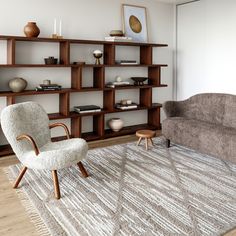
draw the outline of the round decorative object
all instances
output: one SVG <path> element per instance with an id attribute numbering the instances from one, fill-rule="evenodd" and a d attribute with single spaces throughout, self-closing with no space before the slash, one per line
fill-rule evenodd
<path id="1" fill-rule="evenodd" d="M 27 86 L 27 81 L 22 78 L 18 77 L 14 78 L 10 80 L 8 85 L 12 92 L 22 92 Z"/>
<path id="2" fill-rule="evenodd" d="M 27 38 L 28 37 L 38 37 L 39 33 L 40 35 L 40 30 L 36 24 L 36 22 L 28 22 L 28 23 L 24 28 L 24 32 Z"/>
<path id="3" fill-rule="evenodd" d="M 122 78 L 120 76 L 116 76 L 116 82 L 122 82 Z"/>
<path id="4" fill-rule="evenodd" d="M 96 65 L 100 65 L 100 58 L 102 57 L 103 53 L 103 52 L 99 50 L 95 50 L 93 53 L 93 55 L 96 59 L 95 63 Z"/>
<path id="5" fill-rule="evenodd" d="M 109 127 L 115 132 L 116 132 L 120 131 L 123 127 L 124 123 L 120 118 L 113 118 L 109 120 L 108 123 Z"/>
<path id="6" fill-rule="evenodd" d="M 137 86 L 144 85 L 144 81 L 145 81 L 149 78 L 147 77 L 132 77 L 130 78 L 134 81 L 134 85 L 139 85 Z"/>
<path id="7" fill-rule="evenodd" d="M 113 37 L 117 36 L 120 37 L 124 35 L 123 31 L 121 30 L 111 30 L 110 32 L 110 36 Z"/>
<path id="8" fill-rule="evenodd" d="M 131 15 L 129 19 L 129 23 L 130 27 L 131 28 L 133 32 L 138 33 L 140 33 L 142 30 L 142 25 L 141 23 L 137 17 L 133 15 Z"/>

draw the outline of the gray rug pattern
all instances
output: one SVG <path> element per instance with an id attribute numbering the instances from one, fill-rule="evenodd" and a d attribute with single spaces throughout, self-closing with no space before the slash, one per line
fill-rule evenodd
<path id="1" fill-rule="evenodd" d="M 68 235 L 74 236 L 81 235 L 96 236 L 125 235 L 192 236 L 213 236 L 220 235 L 236 225 L 236 165 L 228 163 L 210 156 L 196 153 L 192 150 L 174 144 L 170 149 L 165 148 L 164 139 L 155 137 L 154 142 L 155 146 L 146 152 L 143 145 L 137 147 L 135 143 L 131 143 L 90 150 L 88 154 L 88 159 L 83 162 L 90 175 L 88 178 L 82 178 L 79 170 L 76 166 L 58 171 L 59 180 L 62 198 L 58 200 L 54 199 L 53 185 L 50 171 L 44 171 L 28 170 L 19 186 L 19 192 L 24 201 L 29 203 L 27 211 L 37 212 L 43 223 L 40 227 L 45 227 L 52 236 Z M 21 165 L 8 167 L 8 175 L 12 180 L 18 175 Z M 41 235 L 45 235 L 46 230 L 42 230 Z"/>

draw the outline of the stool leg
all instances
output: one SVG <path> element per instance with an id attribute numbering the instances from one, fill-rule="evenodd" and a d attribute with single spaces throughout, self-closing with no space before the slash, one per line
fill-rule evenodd
<path id="1" fill-rule="evenodd" d="M 56 199 L 60 199 L 61 195 L 60 197 L 60 190 L 58 178 L 56 169 L 55 171 L 54 169 L 52 172 L 54 187 L 54 191 L 55 197 Z"/>
<path id="2" fill-rule="evenodd" d="M 148 138 L 145 138 L 145 145 L 146 143 L 145 147 L 146 145 L 146 150 L 148 150 Z"/>
<path id="3" fill-rule="evenodd" d="M 149 138 L 151 145 L 154 146 L 152 138 Z"/>
<path id="4" fill-rule="evenodd" d="M 141 136 L 137 142 L 137 145 L 138 147 L 142 139 Z"/>

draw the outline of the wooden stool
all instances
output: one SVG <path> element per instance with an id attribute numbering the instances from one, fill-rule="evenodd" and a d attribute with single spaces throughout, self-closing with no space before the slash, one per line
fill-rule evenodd
<path id="1" fill-rule="evenodd" d="M 137 143 L 137 147 L 138 146 L 143 138 L 145 139 L 145 142 L 146 150 L 148 150 L 148 142 L 149 140 L 152 146 L 153 146 L 152 136 L 153 138 L 155 135 L 155 131 L 149 130 L 140 130 L 136 132 L 136 136 L 140 138 L 139 139 Z"/>

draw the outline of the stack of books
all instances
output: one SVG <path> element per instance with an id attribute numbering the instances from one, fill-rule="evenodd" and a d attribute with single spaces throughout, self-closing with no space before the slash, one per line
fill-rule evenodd
<path id="1" fill-rule="evenodd" d="M 119 36 L 108 36 L 110 37 L 105 37 L 105 41 L 116 42 L 131 42 L 132 40 L 132 38 L 131 37 Z"/>
<path id="2" fill-rule="evenodd" d="M 134 65 L 138 64 L 136 60 L 116 60 L 116 64 L 125 65 Z"/>
<path id="3" fill-rule="evenodd" d="M 118 82 L 117 81 L 113 82 L 110 82 L 106 84 L 106 87 L 113 88 L 120 86 L 129 86 L 130 84 L 130 82 L 128 81 L 122 81 Z"/>
<path id="4" fill-rule="evenodd" d="M 117 103 L 116 106 L 117 109 L 125 110 L 138 108 L 138 104 L 135 103 L 127 104 L 124 105 L 120 103 Z"/>
<path id="5" fill-rule="evenodd" d="M 36 87 L 36 91 L 52 91 L 61 90 L 61 86 L 57 84 L 47 84 L 49 85 L 44 84 L 40 84 L 40 85 Z"/>
<path id="6" fill-rule="evenodd" d="M 94 105 L 85 105 L 83 106 L 76 106 L 74 107 L 74 111 L 78 113 L 84 113 L 95 112 L 99 112 L 101 111 L 101 107 Z"/>

